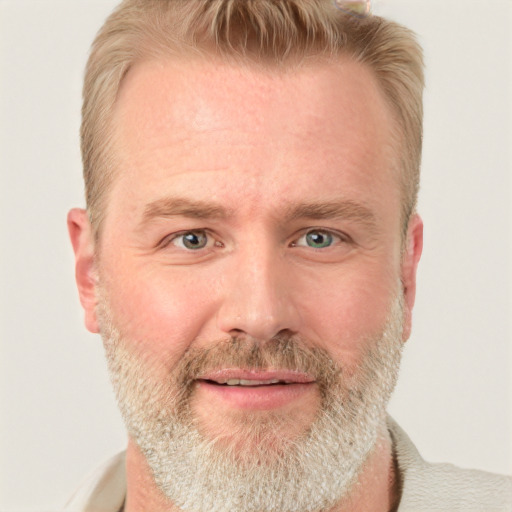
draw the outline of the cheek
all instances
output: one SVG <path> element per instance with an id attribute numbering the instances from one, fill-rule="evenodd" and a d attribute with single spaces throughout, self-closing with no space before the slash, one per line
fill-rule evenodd
<path id="1" fill-rule="evenodd" d="M 387 321 L 391 305 L 397 289 L 398 275 L 382 268 L 376 268 L 359 272 L 355 269 L 351 271 L 345 269 L 315 283 L 316 287 L 309 287 L 310 291 L 303 303 L 303 323 L 308 331 L 303 334 L 326 350 L 336 361 L 347 367 L 355 367 L 360 363 L 370 343 L 380 336 Z"/>
<path id="2" fill-rule="evenodd" d="M 215 286 L 214 280 L 205 278 L 184 268 L 179 270 L 168 268 L 156 268 L 149 266 L 121 270 L 118 264 L 115 272 L 106 270 L 103 275 L 114 276 L 106 284 L 106 292 L 115 323 L 123 338 L 137 345 L 136 349 L 139 353 L 151 358 L 155 358 L 169 367 L 173 366 L 196 339 L 201 336 L 203 327 L 215 311 L 213 290 Z"/>

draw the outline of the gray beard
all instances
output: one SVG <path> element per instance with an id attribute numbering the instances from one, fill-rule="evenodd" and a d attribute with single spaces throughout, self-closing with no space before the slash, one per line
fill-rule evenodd
<path id="1" fill-rule="evenodd" d="M 387 403 L 395 385 L 401 357 L 403 316 L 402 295 L 392 302 L 387 321 L 379 337 L 358 341 L 368 348 L 360 366 L 352 371 L 334 362 L 326 352 L 293 336 L 275 338 L 264 344 L 243 338 L 220 341 L 207 350 L 189 350 L 175 368 L 165 370 L 168 379 L 155 379 L 155 366 L 133 352 L 138 345 L 123 338 L 115 326 L 106 300 L 102 300 L 98 309 L 110 375 L 119 406 L 129 434 L 144 454 L 157 487 L 172 504 L 187 512 L 315 512 L 330 510 L 334 505 L 349 499 L 353 487 L 375 445 L 385 420 Z M 223 367 L 264 368 L 284 368 L 303 371 L 316 376 L 322 401 L 315 419 L 298 437 L 286 436 L 286 426 L 294 420 L 271 413 L 256 418 L 245 412 L 226 432 L 213 436 L 197 420 L 191 410 L 194 378 L 206 369 L 214 369 Z"/>

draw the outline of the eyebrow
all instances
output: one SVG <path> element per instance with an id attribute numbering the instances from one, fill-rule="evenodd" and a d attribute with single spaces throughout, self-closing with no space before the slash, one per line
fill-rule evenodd
<path id="1" fill-rule="evenodd" d="M 339 200 L 341 201 L 319 202 L 291 205 L 290 204 L 284 218 L 289 222 L 303 218 L 319 220 L 330 219 L 337 219 L 352 220 L 366 225 L 373 230 L 376 226 L 376 218 L 371 209 L 359 203 L 349 200 Z"/>
<path id="2" fill-rule="evenodd" d="M 331 219 L 339 219 L 356 221 L 366 225 L 370 229 L 376 229 L 376 218 L 371 209 L 359 203 L 349 200 L 337 200 L 335 201 L 323 201 L 307 203 L 292 203 L 286 206 L 282 220 L 286 223 L 304 219 L 322 220 Z M 171 196 L 153 201 L 145 207 L 141 224 L 146 224 L 155 218 L 180 216 L 199 219 L 217 219 L 221 220 L 233 215 L 233 210 L 212 202 Z"/>
<path id="3" fill-rule="evenodd" d="M 143 224 L 157 217 L 166 217 L 181 216 L 200 219 L 222 219 L 228 217 L 230 211 L 222 206 L 205 201 L 201 201 L 178 197 L 166 197 L 152 202 L 145 206 L 142 223 Z"/>

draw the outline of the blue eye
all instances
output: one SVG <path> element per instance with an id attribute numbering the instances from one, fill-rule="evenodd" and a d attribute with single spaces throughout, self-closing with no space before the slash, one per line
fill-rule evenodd
<path id="1" fill-rule="evenodd" d="M 184 233 L 177 236 L 171 241 L 176 246 L 191 250 L 197 250 L 205 248 L 208 244 L 209 240 L 207 234 L 203 231 L 191 231 Z"/>
<path id="2" fill-rule="evenodd" d="M 335 238 L 333 234 L 326 231 L 318 230 L 313 230 L 308 232 L 304 235 L 299 238 L 296 244 L 298 246 L 315 248 L 316 249 L 323 249 L 332 246 L 334 242 Z"/>

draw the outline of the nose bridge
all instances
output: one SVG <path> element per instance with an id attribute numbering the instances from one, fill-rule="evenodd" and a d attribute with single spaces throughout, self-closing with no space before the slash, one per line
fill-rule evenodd
<path id="1" fill-rule="evenodd" d="M 298 331 L 299 314 L 289 292 L 289 270 L 280 251 L 275 247 L 258 243 L 253 243 L 239 249 L 232 261 L 226 277 L 226 285 L 222 303 L 218 312 L 218 327 L 226 333 L 235 334 L 243 333 L 256 339 L 267 340 L 284 330 L 294 332 Z"/>

